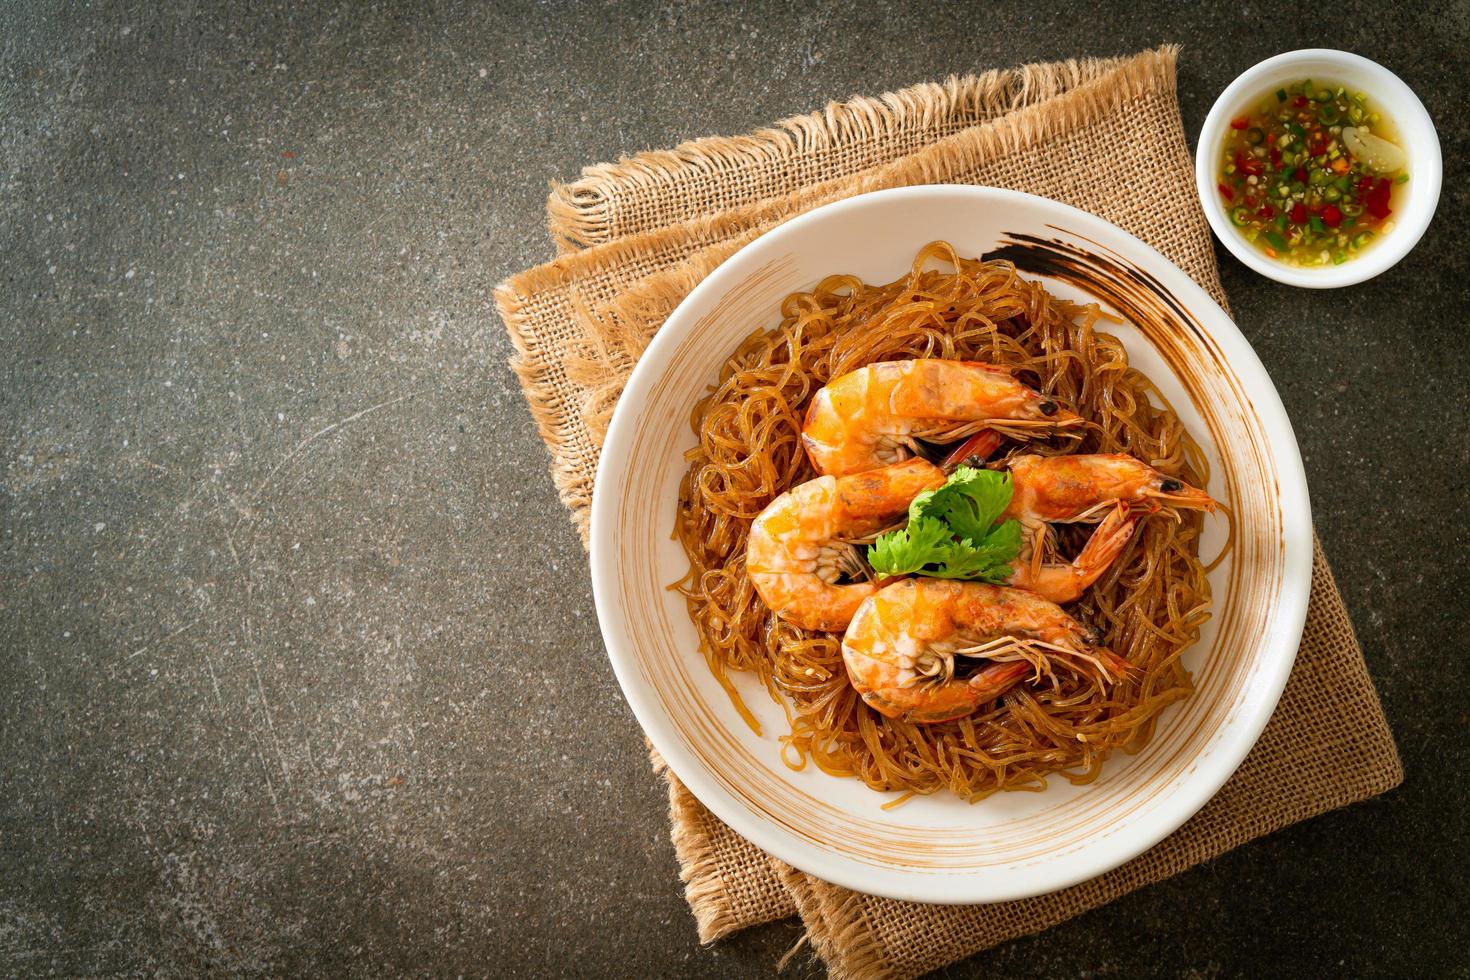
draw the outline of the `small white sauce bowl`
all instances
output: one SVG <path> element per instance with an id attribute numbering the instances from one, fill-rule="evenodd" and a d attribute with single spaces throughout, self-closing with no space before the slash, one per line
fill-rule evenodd
<path id="1" fill-rule="evenodd" d="M 1436 130 L 1422 102 L 1402 80 L 1383 66 L 1355 54 L 1331 49 L 1305 49 L 1284 53 L 1261 62 L 1237 77 L 1215 102 L 1202 127 L 1196 151 L 1196 185 L 1205 214 L 1216 236 L 1240 261 L 1266 277 L 1291 285 L 1310 288 L 1337 288 L 1365 281 L 1391 268 L 1418 243 L 1434 215 L 1442 186 L 1442 158 Z M 1360 254 L 1340 265 L 1303 267 L 1273 260 L 1245 239 L 1232 221 L 1217 186 L 1219 157 L 1230 122 L 1279 87 L 1304 80 L 1340 85 L 1365 93 L 1378 110 L 1394 122 L 1409 161 L 1406 194 L 1397 195 L 1393 228 Z"/>

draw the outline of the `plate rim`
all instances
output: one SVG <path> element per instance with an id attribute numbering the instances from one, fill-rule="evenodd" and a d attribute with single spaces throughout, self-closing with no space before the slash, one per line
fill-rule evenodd
<path id="1" fill-rule="evenodd" d="M 788 220 L 741 247 L 704 278 L 677 306 L 651 340 L 626 382 L 599 454 L 590 515 L 589 558 L 595 606 L 604 644 L 624 697 L 654 748 L 695 797 L 724 823 L 760 849 L 813 876 L 863 893 L 900 900 L 941 904 L 986 904 L 1047 894 L 1092 879 L 1128 862 L 1172 834 L 1216 795 L 1254 747 L 1274 713 L 1296 658 L 1310 597 L 1312 562 L 1310 499 L 1299 444 L 1276 385 L 1237 324 L 1196 281 L 1156 249 L 1108 220 L 1059 201 L 1005 188 L 957 184 L 930 184 L 874 191 L 828 204 Z M 1273 629 L 1255 649 L 1279 644 L 1283 651 L 1261 681 L 1255 714 L 1235 723 L 1237 738 L 1213 751 L 1197 776 L 1151 812 L 1151 828 L 1126 845 L 1035 875 L 1032 885 L 998 894 L 993 888 L 975 888 L 973 875 L 953 874 L 939 876 L 899 875 L 895 880 L 915 887 L 886 887 L 891 881 L 845 858 L 805 844 L 769 821 L 760 820 L 686 749 L 683 737 L 672 727 L 652 687 L 639 683 L 634 641 L 621 633 L 613 608 L 619 564 L 607 556 L 603 532 L 617 499 L 604 490 L 626 454 L 618 451 L 630 438 L 627 420 L 657 378 L 683 332 L 680 321 L 696 322 L 694 311 L 743 282 L 753 249 L 770 249 L 803 228 L 849 210 L 867 207 L 876 199 L 921 198 L 958 194 L 985 202 L 1035 207 L 1081 226 L 1082 232 L 1119 236 L 1142 252 L 1139 263 L 1189 308 L 1217 312 L 1209 332 L 1225 350 L 1237 375 L 1255 375 L 1266 383 L 1261 394 L 1251 391 L 1251 401 L 1271 446 L 1290 451 L 1276 458 L 1282 525 L 1282 601 Z"/>

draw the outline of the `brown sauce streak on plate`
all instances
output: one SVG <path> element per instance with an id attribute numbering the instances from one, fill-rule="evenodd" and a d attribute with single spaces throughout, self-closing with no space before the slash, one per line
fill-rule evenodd
<path id="1" fill-rule="evenodd" d="M 1203 345 L 1208 346 L 1208 340 L 1188 312 L 1171 293 L 1152 275 L 1131 265 L 1059 240 L 1048 240 L 1032 235 L 1007 233 L 1008 244 L 985 253 L 983 260 L 1007 260 L 1021 271 L 1066 282 L 1110 304 L 1124 317 L 1146 334 L 1173 333 L 1176 327 L 1183 326 Z M 1155 345 L 1168 357 L 1172 345 Z"/>

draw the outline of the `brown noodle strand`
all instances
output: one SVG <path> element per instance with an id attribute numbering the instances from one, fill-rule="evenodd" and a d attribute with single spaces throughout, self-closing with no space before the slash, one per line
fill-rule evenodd
<path id="1" fill-rule="evenodd" d="M 675 586 L 686 598 L 707 664 L 753 729 L 757 724 L 729 681 L 732 671 L 754 671 L 786 711 L 790 732 L 780 737 L 782 761 L 795 770 L 811 762 L 825 774 L 857 777 L 873 789 L 904 794 L 890 804 L 946 789 L 974 802 L 1000 789 L 1041 791 L 1053 773 L 1079 784 L 1093 781 L 1112 751 L 1138 752 L 1152 737 L 1160 711 L 1191 694 L 1194 686 L 1179 658 L 1208 618 L 1210 588 L 1198 553 L 1202 519 L 1195 512 L 1147 517 L 1116 562 L 1069 613 L 1104 630 L 1107 645 L 1134 667 L 1121 682 L 1100 684 L 1093 669 L 1061 659 L 976 714 L 939 725 L 917 725 L 885 719 L 863 704 L 848 682 L 839 635 L 804 631 L 776 619 L 754 593 L 743 565 L 749 523 L 780 493 L 814 476 L 801 445 L 800 428 L 808 400 L 829 379 L 876 361 L 921 357 L 979 360 L 1005 365 L 1024 381 L 1076 410 L 1090 423 L 1082 437 L 1029 443 L 1025 451 L 1045 454 L 1126 452 L 1198 487 L 1209 482 L 1205 457 L 1151 381 L 1130 366 L 1120 341 L 1093 328 L 1099 320 L 1119 322 L 1095 308 L 1058 301 L 1006 263 L 963 259 L 941 241 L 920 250 L 908 275 L 888 285 L 870 286 L 851 276 L 832 276 L 782 301 L 780 326 L 748 335 L 722 367 L 717 386 L 695 406 L 690 419 L 700 444 L 688 453 L 676 534 L 688 556 L 691 571 Z M 1063 556 L 1077 554 L 1093 527 L 1061 525 L 1051 537 Z"/>

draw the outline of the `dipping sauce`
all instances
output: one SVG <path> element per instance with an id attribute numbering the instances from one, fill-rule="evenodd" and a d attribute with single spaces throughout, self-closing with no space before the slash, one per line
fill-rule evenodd
<path id="1" fill-rule="evenodd" d="M 1271 258 L 1292 265 L 1315 266 L 1345 263 L 1378 238 L 1392 231 L 1396 197 L 1409 179 L 1408 160 L 1392 122 L 1361 92 L 1339 85 L 1305 80 L 1266 93 L 1229 124 L 1218 166 L 1218 190 L 1230 219 L 1244 237 Z"/>

